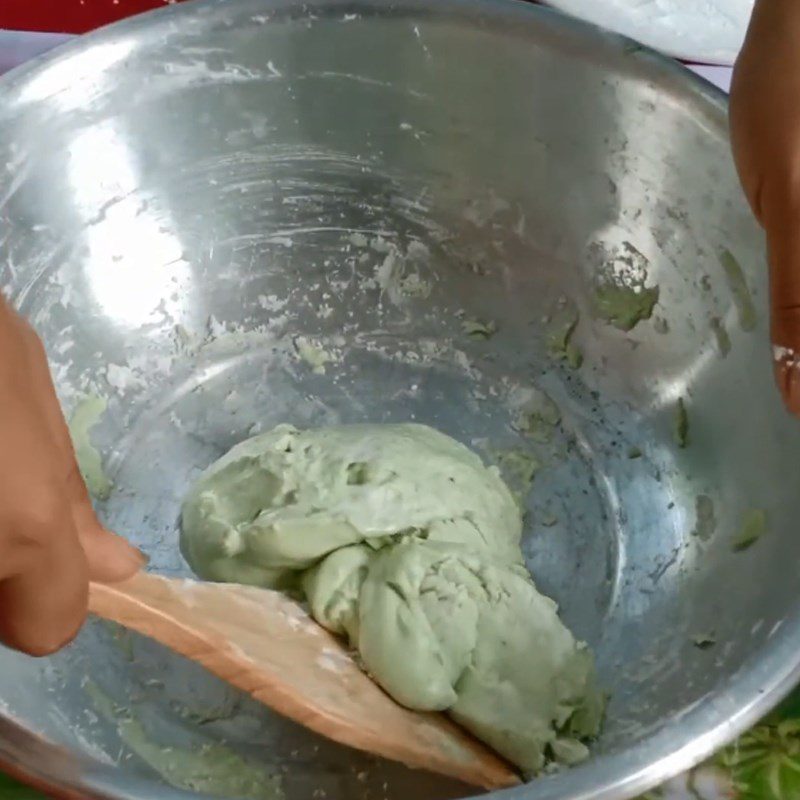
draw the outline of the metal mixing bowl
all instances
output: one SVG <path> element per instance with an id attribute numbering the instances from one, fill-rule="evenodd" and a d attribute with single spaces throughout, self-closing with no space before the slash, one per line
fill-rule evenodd
<path id="1" fill-rule="evenodd" d="M 628 797 L 701 760 L 773 705 L 798 676 L 800 629 L 797 465 L 800 427 L 782 411 L 770 374 L 762 241 L 739 192 L 728 150 L 725 98 L 678 67 L 623 40 L 528 5 L 497 0 L 314 3 L 300 7 L 280 0 L 193 3 L 134 19 L 80 40 L 0 81 L 0 284 L 43 334 L 67 411 L 87 392 L 108 396 L 108 409 L 93 434 L 116 488 L 98 508 L 106 521 L 148 551 L 158 572 L 187 574 L 177 546 L 178 504 L 199 470 L 248 433 L 281 422 L 416 420 L 434 425 L 491 457 L 513 446 L 535 454 L 543 464 L 527 497 L 526 556 L 541 588 L 560 602 L 565 621 L 596 650 L 602 683 L 611 694 L 607 725 L 589 763 L 505 794 L 521 800 Z M 338 747 L 288 723 L 148 641 L 93 622 L 68 651 L 42 662 L 2 651 L 0 759 L 56 790 L 76 789 L 83 797 L 170 798 L 193 796 L 166 783 L 224 794 L 226 783 L 202 759 L 281 781 L 287 798 L 450 798 L 469 789 Z M 593 299 L 598 271 L 618 268 L 626 241 L 661 292 L 655 316 L 626 334 L 597 318 Z M 585 363 L 577 371 L 547 353 L 548 322 L 564 296 L 581 309 L 575 338 Z M 535 385 L 557 402 L 561 420 L 549 442 L 522 435 L 513 426 L 519 404 Z M 741 262 L 759 322 L 748 332 L 721 262 L 724 249 Z M 747 552 L 734 552 L 734 540 L 748 509 L 766 510 L 769 531 Z M 680 398 L 689 412 L 689 444 L 680 449 L 672 432 Z M 469 337 L 462 324 L 471 318 L 498 323 L 488 341 Z M 268 797 L 256 777 L 239 791 Z M 730 334 L 730 354 L 720 352 L 720 325 Z"/>

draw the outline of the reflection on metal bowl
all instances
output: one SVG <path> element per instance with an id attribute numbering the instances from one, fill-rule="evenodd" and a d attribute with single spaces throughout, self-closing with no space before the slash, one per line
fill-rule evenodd
<path id="1" fill-rule="evenodd" d="M 611 693 L 607 724 L 589 763 L 508 792 L 509 799 L 554 800 L 629 797 L 700 760 L 775 703 L 799 672 L 798 582 L 800 496 L 793 484 L 800 431 L 782 412 L 769 372 L 762 241 L 739 193 L 727 147 L 725 101 L 717 92 L 665 60 L 540 8 L 497 0 L 293 4 L 279 0 L 194 3 L 137 18 L 82 39 L 0 81 L 0 283 L 45 337 L 61 399 L 69 412 L 87 394 L 108 397 L 107 410 L 92 433 L 115 489 L 98 507 L 106 521 L 148 551 L 158 572 L 187 574 L 176 544 L 179 502 L 199 470 L 248 433 L 277 424 L 418 420 L 474 446 L 488 461 L 519 450 L 541 463 L 528 492 L 525 554 L 542 590 L 558 600 L 567 623 L 596 650 L 602 682 Z M 149 642 L 93 622 L 66 653 L 35 663 L 11 652 L 0 653 L 0 759 L 47 785 L 86 797 L 177 798 L 195 792 L 254 797 L 453 798 L 469 790 L 317 739 Z M 518 423 L 535 387 L 554 402 L 549 432 Z M 744 553 L 734 547 L 744 517 L 760 509 L 767 514 L 767 533 Z M 631 286 L 642 311 L 618 308 Z"/>

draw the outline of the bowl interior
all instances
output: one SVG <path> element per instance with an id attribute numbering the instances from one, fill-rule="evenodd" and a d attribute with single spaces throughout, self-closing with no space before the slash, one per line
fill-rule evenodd
<path id="1" fill-rule="evenodd" d="M 285 421 L 302 427 L 337 422 L 414 420 L 436 426 L 501 465 L 526 504 L 525 556 L 540 588 L 559 602 L 565 621 L 595 649 L 602 682 L 611 694 L 607 725 L 591 763 L 574 773 L 547 777 L 518 792 L 527 798 L 574 796 L 579 786 L 615 784 L 618 794 L 654 781 L 706 753 L 724 720 L 755 714 L 757 687 L 774 689 L 790 666 L 778 663 L 796 633 L 799 496 L 790 483 L 800 432 L 781 411 L 769 374 L 762 244 L 739 193 L 728 152 L 723 101 L 684 73 L 641 51 L 545 12 L 505 3 L 442 4 L 436 8 L 325 4 L 303 13 L 278 4 L 244 0 L 232 6 L 210 3 L 142 18 L 102 32 L 0 83 L 0 282 L 44 335 L 63 405 L 69 412 L 86 394 L 107 397 L 108 409 L 91 432 L 115 489 L 98 507 L 105 521 L 150 553 L 152 569 L 172 575 L 189 574 L 177 547 L 180 500 L 201 469 L 245 436 Z M 92 773 L 113 796 L 147 796 L 156 781 L 221 796 L 309 798 L 449 798 L 470 793 L 465 787 L 346 750 L 288 723 L 153 643 L 95 621 L 67 652 L 39 664 L 1 652 L 0 693 L 4 710 L 21 725 L 90 758 L 58 781 L 80 784 Z M 624 333 L 598 314 L 598 285 L 617 279 L 660 289 L 653 316 Z M 543 390 L 558 408 L 558 424 L 520 433 L 520 411 Z M 733 549 L 748 512 L 766 511 L 768 532 L 745 553 Z M 571 340 L 584 357 L 579 369 L 560 356 L 558 332 L 566 314 L 578 321 Z M 689 418 L 686 447 L 675 432 L 681 402 Z M 510 452 L 538 465 L 532 484 Z"/>

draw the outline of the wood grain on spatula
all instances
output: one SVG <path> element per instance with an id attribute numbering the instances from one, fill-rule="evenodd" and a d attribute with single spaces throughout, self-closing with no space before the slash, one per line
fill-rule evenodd
<path id="1" fill-rule="evenodd" d="M 396 703 L 360 669 L 340 640 L 319 626 L 300 605 L 280 593 L 251 587 L 180 580 L 141 573 L 128 581 L 113 585 L 92 584 L 90 592 L 90 612 L 152 638 L 183 655 L 282 714 L 335 741 L 419 768 L 434 771 L 490 790 L 519 784 L 519 778 L 506 763 L 441 714 L 412 712 Z"/>

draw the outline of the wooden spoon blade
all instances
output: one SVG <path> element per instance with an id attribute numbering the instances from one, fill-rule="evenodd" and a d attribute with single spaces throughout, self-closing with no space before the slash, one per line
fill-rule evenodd
<path id="1" fill-rule="evenodd" d="M 192 660 L 276 711 L 335 741 L 419 768 L 431 770 L 488 789 L 517 785 L 520 779 L 505 762 L 441 714 L 412 712 L 399 705 L 363 672 L 340 641 L 316 623 L 299 604 L 279 593 L 252 587 L 179 580 L 141 573 L 128 581 L 113 585 L 91 584 L 90 612 L 152 638 Z"/>

